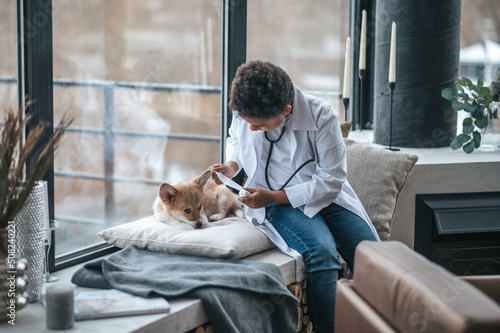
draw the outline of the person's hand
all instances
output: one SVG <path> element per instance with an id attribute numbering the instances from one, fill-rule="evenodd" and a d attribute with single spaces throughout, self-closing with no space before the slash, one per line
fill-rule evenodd
<path id="1" fill-rule="evenodd" d="M 245 197 L 239 197 L 239 200 L 245 205 L 251 208 L 261 208 L 276 203 L 275 196 L 275 192 L 263 189 L 243 188 L 247 191 L 252 195 Z"/>
<path id="2" fill-rule="evenodd" d="M 235 174 L 235 170 L 230 166 L 225 164 L 215 164 L 210 167 L 212 180 L 213 179 L 218 185 L 224 184 L 220 180 L 216 173 L 217 172 L 221 173 L 227 177 L 231 179 L 234 175 Z"/>

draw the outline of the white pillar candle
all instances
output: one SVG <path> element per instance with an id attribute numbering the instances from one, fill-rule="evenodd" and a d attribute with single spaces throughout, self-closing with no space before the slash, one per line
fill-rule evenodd
<path id="1" fill-rule="evenodd" d="M 346 42 L 345 60 L 344 69 L 344 73 L 343 94 L 342 98 L 349 98 L 350 96 L 350 57 L 351 53 L 350 48 L 350 37 L 347 37 Z"/>
<path id="2" fill-rule="evenodd" d="M 396 25 L 394 21 L 392 24 L 391 38 L 390 51 L 390 56 L 389 77 L 389 82 L 391 83 L 395 83 L 396 81 Z"/>
<path id="3" fill-rule="evenodd" d="M 74 289 L 72 285 L 68 284 L 59 284 L 48 287 L 46 290 L 46 294 L 45 298 L 46 304 L 46 323 L 47 329 L 58 330 L 63 330 L 72 328 L 74 325 Z"/>
<path id="4" fill-rule="evenodd" d="M 361 27 L 360 46 L 359 65 L 359 69 L 366 69 L 366 32 L 367 16 L 366 10 L 362 10 L 362 23 Z"/>

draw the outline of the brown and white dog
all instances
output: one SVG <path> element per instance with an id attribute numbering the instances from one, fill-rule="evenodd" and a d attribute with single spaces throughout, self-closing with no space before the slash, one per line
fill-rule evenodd
<path id="1" fill-rule="evenodd" d="M 154 203 L 154 214 L 157 219 L 169 225 L 182 226 L 182 225 L 197 229 L 204 228 L 210 226 L 209 221 L 217 221 L 223 219 L 231 213 L 238 217 L 244 217 L 241 205 L 237 201 L 237 196 L 233 193 L 224 185 L 217 185 L 213 180 L 209 179 L 212 171 L 209 169 L 198 177 L 171 185 L 167 183 L 161 184 L 157 197 Z"/>

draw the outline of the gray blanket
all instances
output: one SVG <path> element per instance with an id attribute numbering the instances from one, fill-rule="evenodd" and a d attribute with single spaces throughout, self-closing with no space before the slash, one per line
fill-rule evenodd
<path id="1" fill-rule="evenodd" d="M 72 282 L 79 286 L 97 288 L 114 288 L 140 296 L 147 297 L 160 296 L 170 299 L 185 297 L 200 299 L 216 333 L 257 332 L 277 332 L 281 333 L 296 332 L 298 324 L 298 302 L 288 290 L 278 268 L 272 264 L 246 260 L 218 259 L 204 257 L 177 255 L 148 251 L 131 245 L 105 259 L 101 259 L 88 263 L 74 274 Z"/>

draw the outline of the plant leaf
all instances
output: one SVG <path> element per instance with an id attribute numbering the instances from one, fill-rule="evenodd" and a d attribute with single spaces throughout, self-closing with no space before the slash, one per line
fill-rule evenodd
<path id="1" fill-rule="evenodd" d="M 460 134 L 451 142 L 450 147 L 454 150 L 455 150 L 461 147 L 462 147 L 463 144 L 470 140 L 470 135 Z"/>
<path id="2" fill-rule="evenodd" d="M 475 131 L 471 134 L 473 135 L 474 146 L 475 148 L 479 148 L 480 147 L 481 139 L 481 135 L 479 131 Z"/>
<path id="3" fill-rule="evenodd" d="M 446 88 L 442 90 L 442 97 L 450 101 L 453 101 L 455 97 L 455 93 L 453 89 L 451 88 Z"/>
<path id="4" fill-rule="evenodd" d="M 477 87 L 479 88 L 483 87 L 484 83 L 483 79 L 480 77 L 479 77 L 477 81 Z"/>
<path id="5" fill-rule="evenodd" d="M 473 112 L 477 109 L 479 105 L 477 103 L 473 102 L 473 104 L 466 103 L 462 103 L 464 104 L 464 109 L 469 112 Z"/>
<path id="6" fill-rule="evenodd" d="M 481 116 L 481 117 L 476 118 L 475 122 L 474 123 L 478 128 L 482 129 L 486 127 L 488 123 L 488 118 L 482 115 Z"/>
<path id="7" fill-rule="evenodd" d="M 489 87 L 481 87 L 480 91 L 479 89 L 480 95 L 481 96 L 486 97 L 488 99 L 489 96 L 490 98 L 490 91 Z"/>
<path id="8" fill-rule="evenodd" d="M 471 112 L 471 116 L 474 118 L 479 118 L 483 116 L 484 116 L 484 107 L 483 107 L 479 105 L 475 111 Z"/>
<path id="9" fill-rule="evenodd" d="M 465 118 L 463 122 L 463 131 L 462 129 L 463 134 L 468 135 L 470 135 L 474 130 L 473 119 L 471 118 Z"/>
<path id="10" fill-rule="evenodd" d="M 452 102 L 452 106 L 454 110 L 459 111 L 464 110 L 465 108 L 465 107 L 464 103 L 460 102 L 459 101 L 454 99 Z"/>
<path id="11" fill-rule="evenodd" d="M 463 76 L 462 79 L 462 81 L 466 84 L 462 84 L 465 86 L 469 88 L 470 89 L 472 89 L 472 87 L 475 87 L 471 80 L 468 78 Z"/>
<path id="12" fill-rule="evenodd" d="M 463 146 L 463 150 L 468 154 L 472 153 L 474 149 L 474 142 L 473 140 L 469 142 Z"/>

